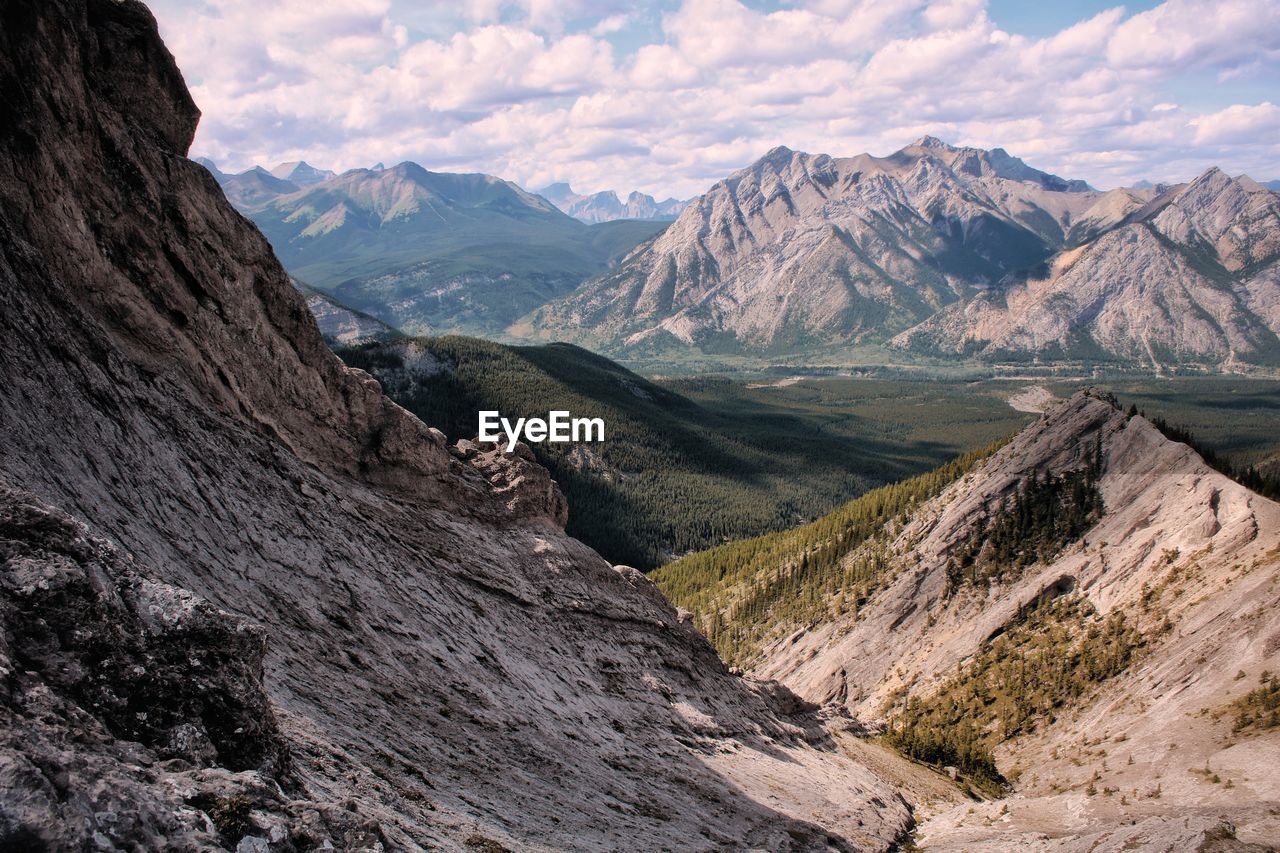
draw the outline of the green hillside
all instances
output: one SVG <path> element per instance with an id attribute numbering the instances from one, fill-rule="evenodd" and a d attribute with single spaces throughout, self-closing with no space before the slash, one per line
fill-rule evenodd
<path id="1" fill-rule="evenodd" d="M 673 603 L 696 614 L 705 633 L 726 660 L 736 665 L 747 665 L 778 626 L 801 623 L 860 608 L 890 577 L 890 567 L 874 543 L 886 536 L 891 522 L 905 518 L 915 507 L 932 498 L 999 446 L 995 444 L 908 480 L 875 489 L 805 526 L 727 544 L 682 558 L 659 569 L 652 578 Z M 844 562 L 845 556 L 869 542 L 860 559 Z"/>
<path id="2" fill-rule="evenodd" d="M 780 388 L 754 387 L 714 376 L 657 383 L 573 345 L 509 346 L 460 337 L 421 339 L 338 350 L 343 359 L 376 375 L 392 397 L 454 440 L 477 433 L 477 410 L 496 409 L 509 417 L 545 416 L 549 409 L 567 409 L 575 416 L 602 417 L 608 426 L 603 444 L 535 445 L 533 450 L 558 480 L 570 503 L 569 531 L 615 562 L 651 569 L 676 556 L 727 541 L 803 524 L 876 486 L 929 470 L 964 451 L 1015 431 L 1029 416 L 1009 409 L 1000 398 L 956 387 L 944 406 L 922 411 L 922 394 L 933 393 L 926 383 L 815 383 Z"/>

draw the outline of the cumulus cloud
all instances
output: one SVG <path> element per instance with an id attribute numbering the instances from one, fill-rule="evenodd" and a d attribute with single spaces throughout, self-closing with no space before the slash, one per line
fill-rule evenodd
<path id="1" fill-rule="evenodd" d="M 669 0 L 647 7 L 610 0 L 479 0 L 423 7 L 394 0 L 152 0 L 154 11 L 205 115 L 194 148 L 230 170 L 300 158 L 331 169 L 411 159 L 433 169 L 488 171 L 533 187 L 566 179 L 581 191 L 642 189 L 657 194 L 691 195 L 778 144 L 836 155 L 889 152 L 928 132 L 958 143 L 1004 148 L 1040 167 L 1106 187 L 1134 181 L 1183 179 L 1213 163 L 1263 179 L 1280 177 L 1280 107 L 1244 95 L 1280 70 L 1280 0 L 1173 0 L 1133 16 L 1117 5 L 1040 39 L 1006 30 L 980 0 L 796 0 L 773 12 L 736 0 Z M 1182 106 L 1187 85 L 1213 92 L 1207 108 Z"/>
<path id="2" fill-rule="evenodd" d="M 1280 48 L 1280 5 L 1273 2 L 1242 2 L 1237 0 L 1169 0 L 1160 6 L 1134 16 L 1117 27 L 1107 45 L 1107 59 L 1114 66 L 1125 68 L 1143 68 L 1166 72 L 1174 68 L 1197 64 L 1251 62 L 1261 54 L 1269 54 L 1273 59 Z"/>
<path id="3" fill-rule="evenodd" d="M 1268 101 L 1255 106 L 1234 105 L 1215 113 L 1193 119 L 1192 123 L 1196 130 L 1195 139 L 1196 143 L 1209 145 L 1218 144 L 1245 143 L 1258 140 L 1268 140 L 1280 137 L 1280 108 Z"/>

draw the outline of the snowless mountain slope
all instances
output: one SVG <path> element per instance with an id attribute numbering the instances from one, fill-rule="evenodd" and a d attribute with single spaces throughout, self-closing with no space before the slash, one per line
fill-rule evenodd
<path id="1" fill-rule="evenodd" d="M 1244 176 L 1234 179 L 1213 168 L 1188 185 L 1095 191 L 1086 184 L 1043 173 L 1002 151 L 955 147 L 928 136 L 887 157 L 809 155 L 780 147 L 711 188 L 654 241 L 640 246 L 617 267 L 531 314 L 529 325 L 545 336 L 575 340 L 619 353 L 696 350 L 792 356 L 884 343 L 911 354 L 943 359 L 975 357 L 995 361 L 1087 361 L 1151 367 L 1191 364 L 1229 370 L 1248 365 L 1273 365 L 1280 356 L 1268 287 L 1280 255 L 1280 197 Z"/>
<path id="2" fill-rule="evenodd" d="M 954 725 L 963 733 L 967 714 L 981 727 L 989 712 L 994 726 L 1019 726 L 996 741 L 996 765 L 1013 784 L 1013 797 L 985 808 L 955 808 L 925 823 L 919 836 L 936 849 L 1082 848 L 1097 842 L 1190 850 L 1226 816 L 1244 839 L 1275 839 L 1280 792 L 1273 769 L 1280 754 L 1280 730 L 1241 721 L 1239 703 L 1280 660 L 1280 507 L 1208 468 L 1191 449 L 1168 440 L 1141 417 L 1129 417 L 1106 401 L 1081 394 L 1055 408 L 880 539 L 845 558 L 853 565 L 871 549 L 890 567 L 883 583 L 855 610 L 776 632 L 752 671 L 782 681 L 803 697 L 902 727 L 914 719 L 945 720 L 947 699 L 929 716 L 913 716 L 907 702 L 968 695 L 999 697 L 993 711 L 964 711 Z M 1016 511 L 1012 497 L 1030 481 L 1087 469 L 1101 460 L 1096 487 L 1104 506 L 1101 517 L 1048 556 L 1019 565 L 997 552 L 994 519 Z M 1057 696 L 1051 713 L 1002 712 L 1000 702 L 1033 703 Z M 1038 654 L 1069 661 L 1056 668 Z M 1026 682 L 1001 680 L 1023 672 Z"/>
<path id="3" fill-rule="evenodd" d="M 1280 250 L 1280 197 L 1244 177 L 1233 179 L 1213 168 L 1189 184 L 1168 191 L 1132 219 L 1053 259 L 1045 275 L 1029 277 L 999 292 L 981 293 L 966 303 L 951 306 L 894 339 L 895 344 L 906 349 L 959 353 L 1076 355 L 1156 366 L 1204 362 L 1230 369 L 1243 363 L 1274 364 L 1279 356 L 1272 291 Z"/>

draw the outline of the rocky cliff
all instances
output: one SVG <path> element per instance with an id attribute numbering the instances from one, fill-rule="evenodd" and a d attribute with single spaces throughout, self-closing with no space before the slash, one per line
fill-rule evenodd
<path id="1" fill-rule="evenodd" d="M 976 357 L 997 361 L 1102 361 L 1131 366 L 1206 365 L 1221 368 L 1272 364 L 1280 357 L 1271 290 L 1280 248 L 1280 197 L 1245 177 L 1232 179 L 1214 168 L 1187 186 L 1096 191 L 1084 183 L 1040 172 L 1003 151 L 956 147 L 927 136 L 887 157 L 811 155 L 778 147 L 694 201 L 668 230 L 610 271 L 534 313 L 531 325 L 549 337 L 565 337 L 620 352 L 689 349 L 803 356 L 883 347 L 944 359 Z M 874 359 L 902 358 L 878 348 Z"/>
<path id="2" fill-rule="evenodd" d="M 608 848 L 888 849 L 910 824 L 910 810 L 894 790 L 834 748 L 802 704 L 733 674 L 639 572 L 610 565 L 562 532 L 564 501 L 544 470 L 522 458 L 455 446 L 385 398 L 368 375 L 344 368 L 329 352 L 312 316 L 262 236 L 226 202 L 211 173 L 185 156 L 199 115 L 145 7 L 130 0 L 14 0 L 0 7 L 0 477 L 3 745 L 0 749 L 0 847 L 34 849 L 237 846 L 241 849 Z"/>

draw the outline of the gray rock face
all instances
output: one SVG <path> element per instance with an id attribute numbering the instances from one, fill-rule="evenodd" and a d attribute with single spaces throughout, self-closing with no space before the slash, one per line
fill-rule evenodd
<path id="1" fill-rule="evenodd" d="M 1185 187 L 1099 191 L 1031 168 L 1003 151 L 957 148 L 928 137 L 886 158 L 815 156 L 779 148 L 719 184 L 693 203 L 667 231 L 629 256 L 617 270 L 587 282 L 571 295 L 534 312 L 533 328 L 617 351 L 670 347 L 792 354 L 880 344 L 944 358 L 974 355 L 995 360 L 1107 360 L 1130 364 L 1271 364 L 1280 354 L 1268 289 L 1280 252 L 1278 196 L 1246 178 L 1232 179 L 1215 169 Z"/>
<path id="2" fill-rule="evenodd" d="M 240 845 L 241 849 L 406 849 L 495 845 L 531 850 L 647 848 L 888 849 L 912 820 L 895 790 L 840 753 L 804 707 L 732 674 L 642 575 L 609 564 L 562 532 L 563 500 L 544 472 L 521 458 L 445 446 L 441 436 L 386 399 L 369 375 L 342 367 L 263 237 L 227 204 L 209 171 L 185 157 L 198 114 L 143 5 L 113 0 L 18 0 L 3 7 L 0 39 L 0 327 L 0 482 L 4 483 L 4 654 L 15 663 L 4 678 L 5 733 L 0 750 L 0 846 L 113 847 Z M 67 619 L 68 606 L 93 614 L 82 623 L 118 647 L 119 663 L 95 681 L 90 638 L 38 633 Z M 178 672 L 191 682 L 167 689 Z"/>
<path id="3" fill-rule="evenodd" d="M 1190 363 L 1235 368 L 1248 364 L 1273 364 L 1280 355 L 1274 282 L 1280 265 L 1280 197 L 1244 177 L 1233 179 L 1213 168 L 1191 183 L 1166 192 L 1120 225 L 1051 259 L 1046 276 L 1030 278 L 950 307 L 892 341 L 901 348 L 950 353 L 977 352 L 993 355 L 1036 354 L 1046 357 L 1090 357 L 1157 367 Z"/>
<path id="4" fill-rule="evenodd" d="M 33 676 L 65 700 L 74 702 L 120 740 L 132 740 L 177 758 L 221 764 L 235 771 L 253 769 L 280 777 L 286 768 L 286 752 L 261 682 L 266 633 L 260 628 L 212 608 L 189 593 L 139 576 L 109 543 L 90 539 L 83 528 L 59 513 L 6 489 L 0 496 L 0 534 L 4 541 L 4 620 L 7 630 L 2 668 L 7 676 Z"/>
<path id="5" fill-rule="evenodd" d="M 336 805 L 300 800 L 289 751 L 262 682 L 266 632 L 259 626 L 215 608 L 185 590 L 151 580 L 124 554 L 68 517 L 27 495 L 0 485 L 0 673 L 5 685 L 0 697 L 0 838 L 12 849 L 230 848 L 257 833 L 275 840 L 274 849 L 315 848 L 324 843 L 353 847 L 378 839 L 376 824 L 368 826 Z"/>

